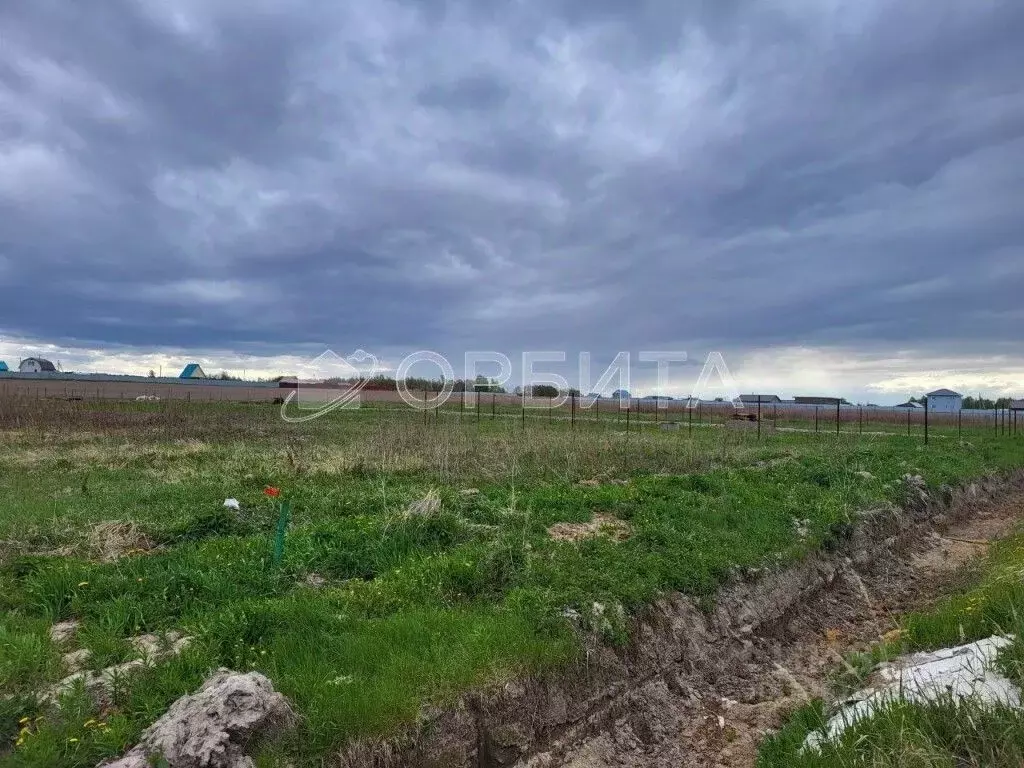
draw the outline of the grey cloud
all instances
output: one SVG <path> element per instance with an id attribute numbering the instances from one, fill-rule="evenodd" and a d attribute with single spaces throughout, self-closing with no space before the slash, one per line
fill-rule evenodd
<path id="1" fill-rule="evenodd" d="M 427 106 L 451 109 L 467 109 L 484 110 L 497 108 L 508 98 L 509 94 L 507 87 L 494 78 L 479 75 L 467 77 L 452 83 L 438 83 L 429 85 L 419 94 L 419 102 Z"/>
<path id="2" fill-rule="evenodd" d="M 225 347 L 241 343 L 272 351 L 319 343 L 384 348 L 588 348 L 599 352 L 662 345 L 751 349 L 774 344 L 844 344 L 864 349 L 1002 346 L 1010 340 L 1024 275 L 1003 265 L 1024 259 L 1024 175 L 1023 8 L 1013 2 L 787 3 L 554 2 L 217 2 L 120 0 L 84 8 L 50 0 L 16 0 L 0 6 L 0 160 L 1 331 L 23 337 L 115 345 Z"/>

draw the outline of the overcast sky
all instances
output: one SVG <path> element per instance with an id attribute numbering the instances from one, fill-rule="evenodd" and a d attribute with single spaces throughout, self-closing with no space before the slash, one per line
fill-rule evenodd
<path id="1" fill-rule="evenodd" d="M 892 402 L 935 385 L 992 393 L 1024 390 L 1024 4 L 1016 0 L 709 0 L 703 3 L 672 0 L 345 0 L 4 0 L 0 5 L 0 356 L 55 355 L 67 369 L 142 370 L 200 359 L 213 368 L 278 373 L 322 352 L 367 349 L 389 362 L 422 347 L 460 359 L 466 349 L 588 351 L 605 363 L 619 350 L 686 350 L 693 361 L 721 349 L 744 390 L 834 394 Z"/>

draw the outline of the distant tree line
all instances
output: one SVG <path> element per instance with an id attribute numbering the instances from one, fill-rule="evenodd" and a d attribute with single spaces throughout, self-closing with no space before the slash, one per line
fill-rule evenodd
<path id="1" fill-rule="evenodd" d="M 962 408 L 969 410 L 986 410 L 1005 409 L 1010 407 L 1013 401 L 1012 397 L 1002 397 L 994 400 L 977 395 L 977 397 L 971 396 L 967 396 L 962 399 Z M 924 406 L 928 399 L 925 395 L 919 398 L 911 397 L 909 402 L 919 403 Z"/>
<path id="2" fill-rule="evenodd" d="M 1008 408 L 1012 405 L 1013 398 L 1007 397 L 1002 397 L 994 400 L 978 396 L 968 396 L 963 398 L 963 409 L 983 409 L 987 410 Z"/>
<path id="3" fill-rule="evenodd" d="M 478 375 L 475 380 L 467 386 L 467 381 L 458 378 L 452 382 L 454 392 L 462 392 L 467 390 L 483 392 L 506 393 L 506 389 L 498 384 L 497 380 Z M 419 391 L 438 392 L 442 390 L 445 384 L 444 380 L 408 377 L 406 383 L 409 390 L 415 392 Z M 368 379 L 365 385 L 365 390 L 384 391 L 397 391 L 397 384 L 395 378 L 379 374 Z M 354 384 L 357 380 L 353 378 L 329 378 L 324 382 L 336 384 Z"/>
<path id="4" fill-rule="evenodd" d="M 458 378 L 451 383 L 454 392 L 474 391 L 488 393 L 508 394 L 508 390 L 494 379 L 479 375 L 471 382 Z M 443 390 L 444 380 L 410 377 L 406 379 L 408 389 L 413 392 L 438 392 Z M 367 380 L 364 389 L 376 391 L 397 391 L 396 380 L 381 373 Z M 529 387 L 529 396 L 540 398 L 554 398 L 561 394 L 558 388 L 549 384 L 539 384 Z M 332 378 L 324 381 L 335 384 L 355 384 L 356 378 Z M 565 394 L 579 397 L 581 393 L 576 387 L 565 390 Z M 512 392 L 517 395 L 523 395 L 523 388 L 516 386 Z"/>

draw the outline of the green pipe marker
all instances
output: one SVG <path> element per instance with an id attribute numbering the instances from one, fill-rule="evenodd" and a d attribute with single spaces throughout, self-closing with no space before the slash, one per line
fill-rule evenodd
<path id="1" fill-rule="evenodd" d="M 284 501 L 279 504 L 279 516 L 277 522 L 274 544 L 273 557 L 273 563 L 275 567 L 280 566 L 284 553 L 285 535 L 288 524 L 290 520 L 290 502 Z"/>

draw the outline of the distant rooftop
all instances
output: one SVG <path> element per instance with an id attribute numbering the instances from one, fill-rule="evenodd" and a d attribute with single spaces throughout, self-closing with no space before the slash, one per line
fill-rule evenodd
<path id="1" fill-rule="evenodd" d="M 34 357 L 23 359 L 19 367 L 23 370 L 30 368 L 32 364 L 35 364 L 40 371 L 47 372 L 54 372 L 57 370 L 53 363 L 46 359 Z"/>
<path id="2" fill-rule="evenodd" d="M 841 398 L 826 396 L 798 396 L 793 399 L 796 404 L 809 405 L 825 405 L 848 404 L 845 398 Z"/>
<path id="3" fill-rule="evenodd" d="M 961 394 L 946 388 L 943 388 L 927 393 L 926 397 L 962 397 Z"/>
<path id="4" fill-rule="evenodd" d="M 781 398 L 777 395 L 751 394 L 741 394 L 739 397 L 742 403 L 776 403 L 781 402 Z"/>
<path id="5" fill-rule="evenodd" d="M 202 369 L 198 363 L 189 363 L 183 370 L 179 377 L 184 379 L 195 378 L 206 378 L 205 372 Z"/>

